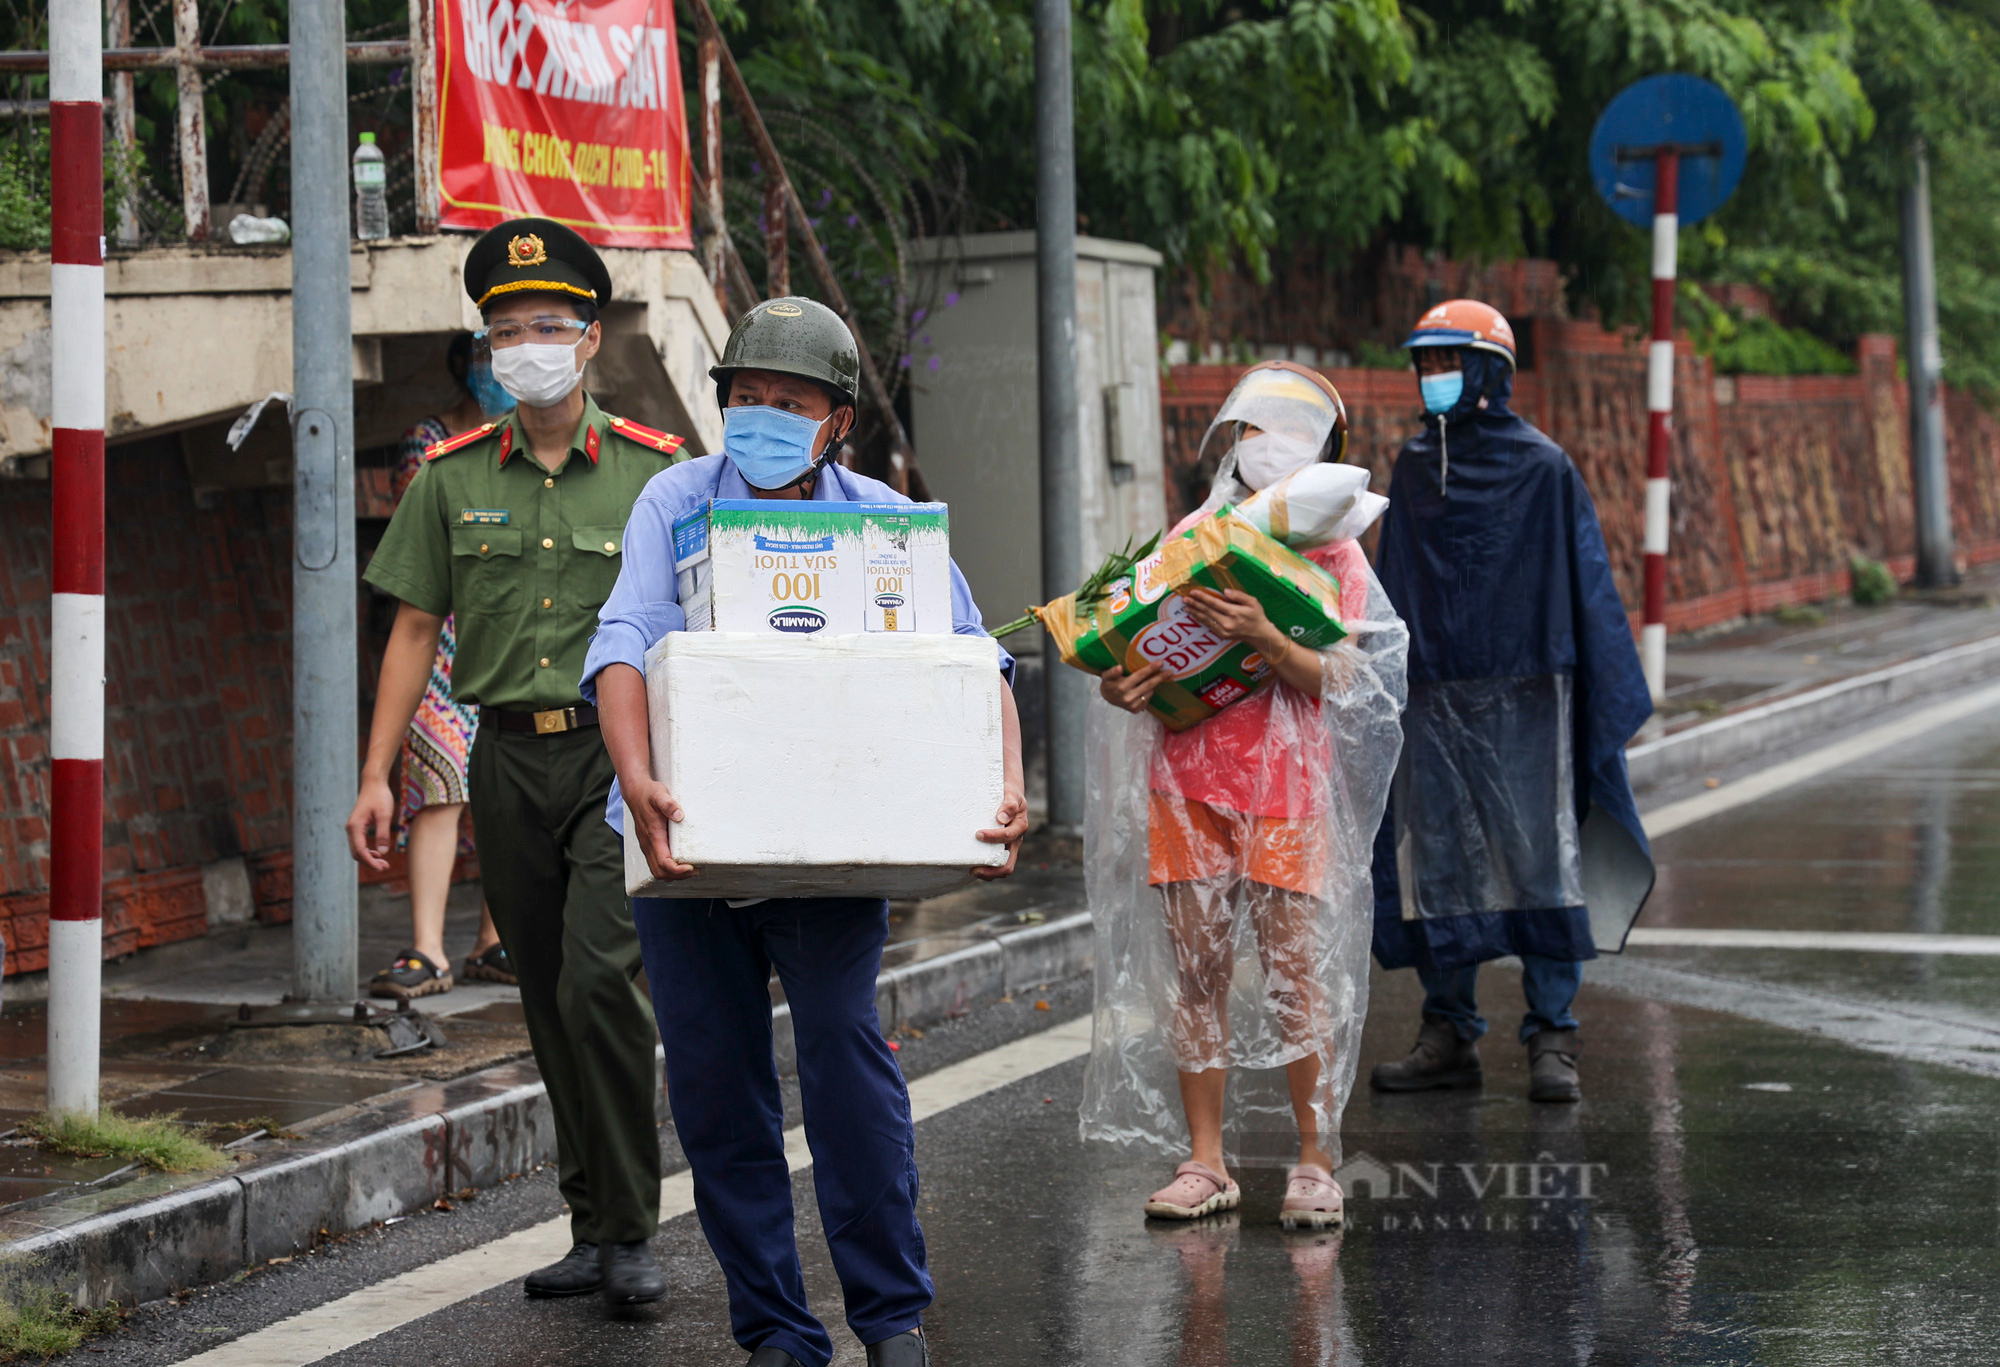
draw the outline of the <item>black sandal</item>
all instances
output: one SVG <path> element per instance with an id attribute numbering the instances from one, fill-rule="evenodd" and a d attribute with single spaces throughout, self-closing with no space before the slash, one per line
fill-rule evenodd
<path id="1" fill-rule="evenodd" d="M 414 949 L 407 949 L 389 967 L 377 973 L 370 981 L 369 996 L 377 998 L 405 999 L 449 992 L 454 988 L 454 980 L 449 970 L 438 965 Z"/>
<path id="2" fill-rule="evenodd" d="M 481 954 L 470 956 L 464 962 L 462 973 L 467 980 L 478 980 L 495 982 L 510 986 L 518 986 L 518 979 L 511 966 L 511 962 L 503 945 L 497 942 Z"/>

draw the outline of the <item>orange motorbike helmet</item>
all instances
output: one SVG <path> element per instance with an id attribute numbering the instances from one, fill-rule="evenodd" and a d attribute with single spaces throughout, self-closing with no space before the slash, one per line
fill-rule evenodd
<path id="1" fill-rule="evenodd" d="M 1467 298 L 1442 302 L 1425 312 L 1404 344 L 1405 349 L 1456 347 L 1487 351 L 1503 357 L 1512 371 L 1516 366 L 1515 337 L 1510 324 L 1499 311 L 1482 302 Z"/>

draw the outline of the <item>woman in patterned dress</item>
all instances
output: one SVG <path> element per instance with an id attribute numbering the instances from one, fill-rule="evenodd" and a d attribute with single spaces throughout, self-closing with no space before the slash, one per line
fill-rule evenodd
<path id="1" fill-rule="evenodd" d="M 446 618 L 430 680 L 402 748 L 400 764 L 403 792 L 401 842 L 406 847 L 414 943 L 371 980 L 371 996 L 394 998 L 422 996 L 451 991 L 455 981 L 442 945 L 446 905 L 459 847 L 461 820 L 468 797 L 466 767 L 478 720 L 478 706 L 458 703 L 450 690 L 455 641 L 453 620 Z M 513 403 L 489 377 L 472 374 L 470 334 L 462 334 L 453 341 L 446 360 L 459 389 L 456 403 L 441 415 L 424 418 L 404 433 L 394 490 L 398 501 L 422 465 L 428 447 L 485 422 L 497 397 L 502 412 Z M 484 905 L 477 940 L 461 971 L 463 977 L 515 984 L 516 978 Z"/>

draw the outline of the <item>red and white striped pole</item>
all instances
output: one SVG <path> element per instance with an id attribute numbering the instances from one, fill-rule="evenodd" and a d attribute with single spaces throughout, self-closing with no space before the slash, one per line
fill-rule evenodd
<path id="1" fill-rule="evenodd" d="M 1670 466 L 1674 369 L 1674 339 L 1678 216 L 1677 200 L 1679 149 L 1670 145 L 1659 148 L 1654 159 L 1655 183 L 1653 233 L 1653 321 L 1647 371 L 1649 431 L 1644 534 L 1644 592 L 1641 654 L 1643 673 L 1655 703 L 1665 696 L 1666 608 L 1666 558 L 1669 546 Z"/>
<path id="2" fill-rule="evenodd" d="M 97 0 L 52 0 L 49 6 L 52 232 L 53 583 L 51 649 L 51 839 L 47 1077 L 49 1110 L 94 1115 L 98 1110 L 100 1010 L 105 619 L 103 174 L 101 17 Z"/>

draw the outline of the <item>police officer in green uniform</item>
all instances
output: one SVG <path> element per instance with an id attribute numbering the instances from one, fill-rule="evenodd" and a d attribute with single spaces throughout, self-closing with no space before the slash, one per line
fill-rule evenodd
<path id="1" fill-rule="evenodd" d="M 592 708 L 577 695 L 588 642 L 619 572 L 627 516 L 648 480 L 675 461 L 681 440 L 603 413 L 581 387 L 581 370 L 601 344 L 597 311 L 612 289 L 604 262 L 578 234 L 552 221 L 528 217 L 499 225 L 480 238 L 465 262 L 464 285 L 482 315 L 496 378 L 520 403 L 512 415 L 430 448 L 364 577 L 402 601 L 384 659 L 359 797 L 346 828 L 355 858 L 383 870 L 394 818 L 389 772 L 425 687 L 444 618 L 456 614 L 455 697 L 482 707 L 467 778 L 486 897 L 519 983 L 526 1021 L 555 1120 L 560 1191 L 572 1210 L 573 1251 L 525 1279 L 530 1297 L 601 1293 L 617 1304 L 659 1300 L 666 1288 L 648 1244 L 657 1227 L 660 1172 L 652 1016 L 636 985 L 642 954 L 625 898 L 622 846 L 603 816 L 614 773 Z"/>

